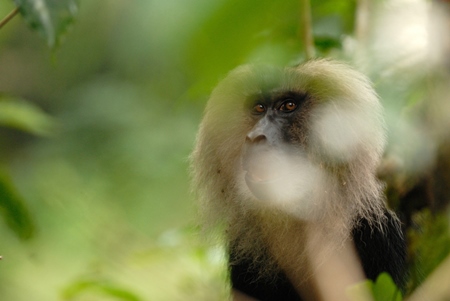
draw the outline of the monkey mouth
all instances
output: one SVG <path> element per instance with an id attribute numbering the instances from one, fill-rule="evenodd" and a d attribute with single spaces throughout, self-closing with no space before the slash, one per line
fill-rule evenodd
<path id="1" fill-rule="evenodd" d="M 241 164 L 245 182 L 245 184 L 256 199 L 267 201 L 280 199 L 279 198 L 286 193 L 282 189 L 291 182 L 289 179 L 293 166 L 293 157 L 286 153 L 286 149 L 275 149 L 270 146 L 262 144 L 257 144 L 247 148 L 243 155 Z"/>
<path id="2" fill-rule="evenodd" d="M 245 181 L 246 185 L 255 198 L 259 200 L 272 200 L 277 197 L 274 193 L 273 187 L 279 186 L 281 183 L 280 177 L 261 178 L 252 173 L 246 172 L 245 177 Z"/>
<path id="3" fill-rule="evenodd" d="M 257 183 L 269 183 L 277 180 L 280 179 L 280 176 L 275 174 L 263 173 L 253 173 L 249 171 L 245 171 L 245 178 L 246 182 Z"/>
<path id="4" fill-rule="evenodd" d="M 249 181 L 255 183 L 259 183 L 270 182 L 280 178 L 282 176 L 280 170 L 281 161 L 278 156 L 271 152 L 256 152 L 247 157 L 243 161 L 242 167 L 245 174 L 246 181 Z"/>
<path id="5" fill-rule="evenodd" d="M 258 161 L 258 165 L 253 161 L 254 164 L 246 164 L 243 168 L 244 173 L 245 183 L 247 187 L 256 199 L 261 200 L 268 200 L 272 199 L 277 198 L 275 191 L 277 191 L 276 187 L 282 187 L 282 184 L 285 178 L 282 172 L 277 168 L 272 165 L 267 163 L 267 161 Z M 272 157 L 271 163 L 275 163 L 274 162 Z"/>

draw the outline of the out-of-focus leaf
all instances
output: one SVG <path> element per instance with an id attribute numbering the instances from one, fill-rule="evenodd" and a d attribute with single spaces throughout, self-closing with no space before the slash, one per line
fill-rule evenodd
<path id="1" fill-rule="evenodd" d="M 63 295 L 63 300 L 69 300 L 76 299 L 79 295 L 90 292 L 92 293 L 95 292 L 112 297 L 113 297 L 117 300 L 128 301 L 136 301 L 143 300 L 133 293 L 129 291 L 119 287 L 116 285 L 109 283 L 102 282 L 97 280 L 80 280 L 82 281 L 77 281 L 64 290 Z"/>
<path id="2" fill-rule="evenodd" d="M 73 22 L 78 11 L 78 0 L 14 0 L 15 3 L 19 8 L 22 15 L 31 28 L 40 32 L 45 38 L 49 46 L 53 48 L 58 44 L 60 36 L 66 32 L 69 25 Z"/>
<path id="3" fill-rule="evenodd" d="M 285 64 L 299 55 L 298 20 L 298 2 L 291 0 L 287 1 L 253 0 L 244 1 L 234 0 L 226 0 L 198 29 L 191 39 L 186 53 L 187 65 L 194 78 L 201 78 L 201 82 L 195 84 L 191 92 L 195 94 L 209 91 L 225 73 L 238 65 L 251 60 L 259 61 L 260 57 L 255 56 L 263 46 L 271 46 L 275 62 Z M 273 63 L 268 60 L 263 63 Z M 282 45 L 281 52 L 279 45 Z"/>
<path id="4" fill-rule="evenodd" d="M 322 36 L 318 37 L 317 35 L 315 38 L 315 46 L 323 52 L 325 52 L 331 49 L 336 48 L 340 48 L 342 43 L 341 42 L 340 40 L 330 37 Z"/>
<path id="5" fill-rule="evenodd" d="M 240 64 L 254 62 L 282 65 L 297 63 L 304 59 L 303 42 L 300 32 L 301 7 L 299 1 L 289 0 L 285 1 L 253 0 L 242 1 L 236 0 L 224 0 L 219 8 L 206 19 L 192 36 L 186 52 L 186 65 L 189 69 L 190 76 L 195 79 L 201 79 L 199 83 L 194 83 L 191 87 L 190 94 L 195 97 L 209 91 L 227 72 Z M 338 0 L 324 0 L 312 2 L 314 35 L 317 41 L 316 45 L 323 55 L 336 48 L 341 48 L 341 40 L 344 35 L 352 32 L 355 6 L 354 1 Z"/>
<path id="6" fill-rule="evenodd" d="M 8 226 L 16 233 L 16 235 L 22 239 L 27 239 L 31 237 L 34 231 L 34 224 L 28 211 L 24 204 L 24 202 L 15 189 L 7 176 L 0 171 L 0 213 Z"/>
<path id="7" fill-rule="evenodd" d="M 373 293 L 375 301 L 402 301 L 402 295 L 400 291 L 396 286 L 390 275 L 387 273 L 381 273 L 378 277 L 373 287 Z"/>
<path id="8" fill-rule="evenodd" d="M 0 126 L 4 126 L 13 128 L 37 135 L 48 136 L 54 131 L 55 123 L 53 119 L 39 108 L 32 104 L 21 99 L 16 99 L 8 97 L 0 97 Z"/>
<path id="9" fill-rule="evenodd" d="M 354 29 L 354 25 L 356 1 L 338 0 L 327 0 L 323 1 L 312 1 L 311 3 L 313 18 L 313 28 L 315 36 L 326 36 L 336 38 L 345 34 L 351 34 Z"/>
<path id="10" fill-rule="evenodd" d="M 414 289 L 424 281 L 450 253 L 450 227 L 448 217 L 445 213 L 431 213 L 429 209 L 424 209 L 413 216 L 416 227 L 408 229 L 408 239 L 410 243 L 409 251 L 412 261 L 410 268 L 410 290 Z"/>

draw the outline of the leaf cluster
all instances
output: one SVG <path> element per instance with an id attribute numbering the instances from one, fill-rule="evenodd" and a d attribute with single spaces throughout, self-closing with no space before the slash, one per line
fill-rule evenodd
<path id="1" fill-rule="evenodd" d="M 40 33 L 46 41 L 49 47 L 53 48 L 59 45 L 61 38 L 67 31 L 71 24 L 73 23 L 78 12 L 78 0 L 43 0 L 39 1 L 33 0 L 13 0 L 17 8 L 10 14 L 3 19 L 0 24 L 0 28 L 6 24 L 18 11 L 20 13 L 27 24 L 31 29 Z"/>

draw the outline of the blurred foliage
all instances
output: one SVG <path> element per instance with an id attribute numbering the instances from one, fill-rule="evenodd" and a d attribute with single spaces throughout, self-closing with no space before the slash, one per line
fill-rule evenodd
<path id="1" fill-rule="evenodd" d="M 17 234 L 17 236 L 23 239 L 26 239 L 31 237 L 34 231 L 34 224 L 30 215 L 27 209 L 24 205 L 25 202 L 23 200 L 17 193 L 11 182 L 7 176 L 0 170 L 0 213 L 2 217 L 5 221 L 8 226 Z"/>
<path id="2" fill-rule="evenodd" d="M 218 1 L 221 5 L 204 20 L 189 42 L 186 55 L 188 71 L 193 78 L 200 79 L 190 89 L 193 96 L 208 92 L 227 71 L 240 64 L 251 62 L 261 62 L 282 65 L 298 62 L 304 59 L 303 46 L 300 34 L 300 2 L 291 0 L 280 2 L 276 2 L 268 0 L 261 1 L 253 0 L 247 1 L 230 0 L 226 1 Z M 351 33 L 355 5 L 354 1 L 339 0 L 335 1 L 312 1 L 312 7 L 314 18 L 313 27 L 316 43 L 320 55 L 324 55 L 335 49 L 340 49 L 342 35 Z"/>
<path id="3" fill-rule="evenodd" d="M 410 228 L 408 235 L 410 251 L 409 249 L 410 256 L 415 260 L 410 260 L 410 292 L 424 281 L 436 268 L 450 253 L 450 229 L 449 214 L 442 212 L 433 215 L 427 208 L 414 215 L 414 221 L 415 227 Z"/>
<path id="4" fill-rule="evenodd" d="M 0 126 L 13 128 L 37 135 L 46 136 L 50 135 L 56 127 L 55 123 L 52 117 L 41 110 L 40 108 L 33 104 L 20 99 L 15 99 L 10 97 L 0 96 Z"/>
<path id="5" fill-rule="evenodd" d="M 281 65 L 294 64 L 303 60 L 303 43 L 299 35 L 299 1 L 176 0 L 160 1 L 83 1 L 79 7 L 76 0 L 50 0 L 40 1 L 16 0 L 23 17 L 11 20 L 0 32 L 0 167 L 0 211 L 6 226 L 0 225 L 0 295 L 4 301 L 46 300 L 225 300 L 229 297 L 223 250 L 203 244 L 197 236 L 195 206 L 189 192 L 188 158 L 207 95 L 220 78 L 237 65 L 252 62 L 263 62 Z M 364 36 L 355 37 L 359 1 L 324 0 L 312 1 L 313 29 L 318 54 L 350 61 L 373 78 L 386 110 L 389 143 L 386 157 L 391 203 L 401 209 L 409 192 L 438 166 L 445 166 L 437 157 L 447 158 L 443 145 L 448 134 L 448 71 L 446 65 L 422 48 L 428 43 L 423 34 L 428 26 L 422 17 L 428 12 L 422 1 L 406 4 L 399 0 L 373 2 Z M 414 287 L 423 281 L 449 251 L 448 215 L 434 214 L 446 206 L 434 207 L 432 215 L 420 209 L 434 202 L 424 203 L 404 211 L 411 215 L 410 234 Z M 373 286 L 376 301 L 401 298 L 387 276 L 382 274 Z M 49 46 L 59 46 L 54 53 L 28 28 L 23 20 L 43 34 Z M 15 8 L 12 1 L 1 1 L 0 15 L 6 15 Z M 58 41 L 76 19 L 76 23 L 62 44 Z M 445 189 L 445 171 L 437 183 Z M 441 43 L 443 35 L 437 35 L 440 39 L 429 44 L 435 48 Z M 23 241 L 16 239 L 28 237 L 34 232 L 33 239 Z M 442 192 L 440 199 L 450 199 Z"/>
<path id="6" fill-rule="evenodd" d="M 101 282 L 95 279 L 91 281 L 87 280 L 83 280 L 78 282 L 73 283 L 70 287 L 65 290 L 63 294 L 63 299 L 68 300 L 75 300 L 81 294 L 86 291 L 97 291 L 101 294 L 108 296 L 114 297 L 114 299 L 128 301 L 136 301 L 143 300 L 131 292 L 113 285 L 115 284 Z"/>
<path id="7" fill-rule="evenodd" d="M 55 47 L 58 43 L 62 34 L 66 32 L 69 25 L 74 22 L 74 19 L 78 11 L 78 0 L 43 0 L 39 1 L 31 0 L 14 0 L 14 1 L 28 25 L 33 29 L 38 31 L 44 36 L 47 41 L 47 44 L 51 47 Z"/>
<path id="8" fill-rule="evenodd" d="M 399 301 L 403 300 L 402 295 L 400 291 L 396 286 L 390 275 L 386 273 L 382 273 L 376 279 L 375 283 L 370 282 L 370 287 L 374 297 L 374 301 L 384 301 L 388 300 L 393 301 Z"/>

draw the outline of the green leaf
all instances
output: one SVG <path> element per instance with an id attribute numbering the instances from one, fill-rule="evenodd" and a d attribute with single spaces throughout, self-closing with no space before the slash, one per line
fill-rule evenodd
<path id="1" fill-rule="evenodd" d="M 239 65 L 251 61 L 261 61 L 268 63 L 285 64 L 298 56 L 299 47 L 297 26 L 298 22 L 298 1 L 244 0 L 224 0 L 218 9 L 206 18 L 191 37 L 187 46 L 186 57 L 186 65 L 194 78 L 201 78 L 200 82 L 195 84 L 191 92 L 193 95 L 207 92 L 229 71 Z M 272 53 L 270 60 L 266 61 L 268 51 Z"/>
<path id="2" fill-rule="evenodd" d="M 41 109 L 32 104 L 21 99 L 17 99 L 9 97 L 0 97 L 0 126 L 4 126 L 24 131 L 36 135 L 47 136 L 54 132 L 55 127 L 55 123 L 52 117 L 43 112 Z"/>
<path id="3" fill-rule="evenodd" d="M 139 301 L 142 299 L 132 292 L 117 286 L 117 285 L 111 283 L 98 280 L 81 280 L 75 282 L 68 287 L 63 291 L 62 296 L 64 300 L 71 300 L 76 299 L 81 295 L 88 293 L 93 294 L 99 294 L 114 297 L 115 300 L 130 301 Z"/>
<path id="4" fill-rule="evenodd" d="M 22 239 L 27 239 L 31 237 L 34 231 L 34 224 L 28 211 L 23 200 L 16 191 L 7 175 L 0 171 L 0 213 L 8 226 L 16 233 L 16 235 Z"/>
<path id="5" fill-rule="evenodd" d="M 21 13 L 25 20 L 31 28 L 41 33 L 45 38 L 49 47 L 54 48 L 59 42 L 60 36 L 66 32 L 70 24 L 74 22 L 75 17 L 78 11 L 78 0 L 14 0 L 15 4 L 19 7 Z"/>
<path id="6" fill-rule="evenodd" d="M 387 273 L 381 273 L 378 277 L 373 287 L 374 300 L 379 301 L 402 301 L 402 295 L 400 291 L 396 286 L 390 275 Z"/>

